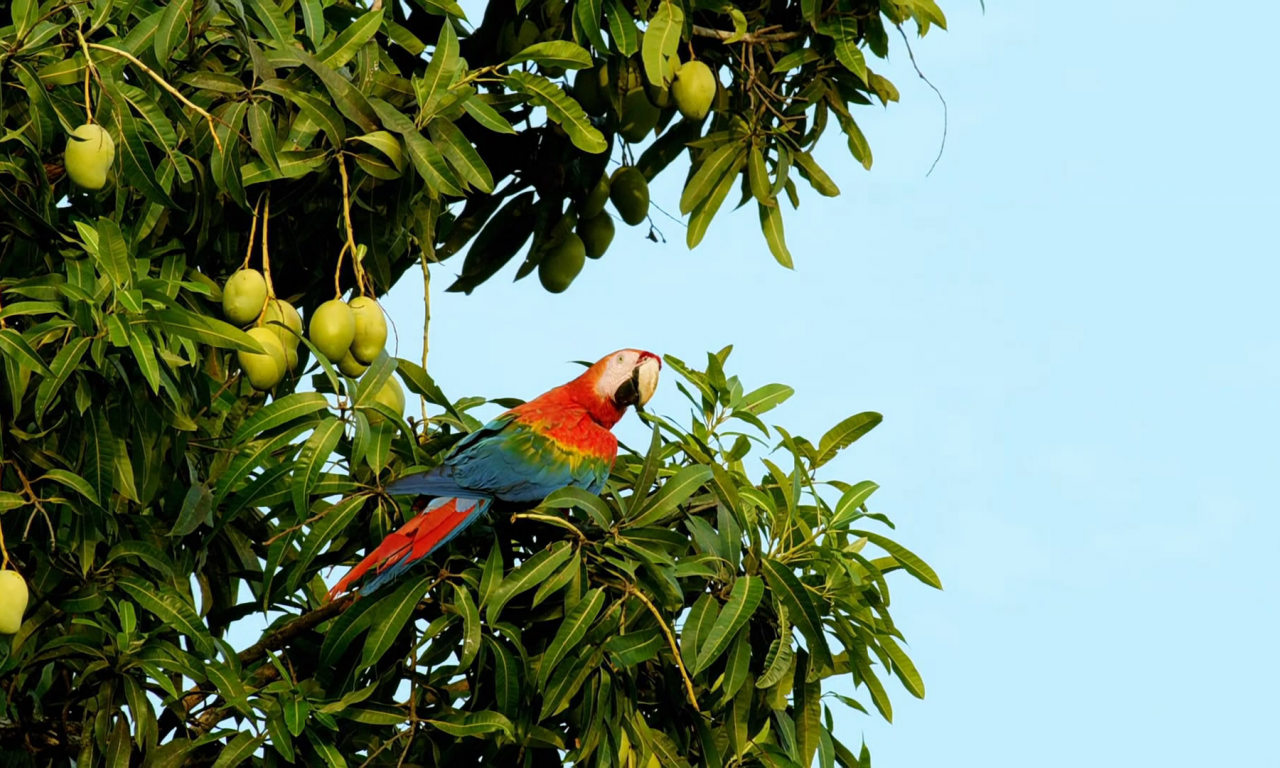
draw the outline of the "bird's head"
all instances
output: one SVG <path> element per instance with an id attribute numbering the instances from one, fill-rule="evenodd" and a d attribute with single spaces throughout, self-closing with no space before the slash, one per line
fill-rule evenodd
<path id="1" fill-rule="evenodd" d="M 640 409 L 649 402 L 657 387 L 662 361 L 658 356 L 650 352 L 633 349 L 623 349 L 606 356 L 593 365 L 582 377 L 591 384 L 594 394 L 602 400 L 610 403 L 621 413 L 629 406 L 635 406 Z"/>

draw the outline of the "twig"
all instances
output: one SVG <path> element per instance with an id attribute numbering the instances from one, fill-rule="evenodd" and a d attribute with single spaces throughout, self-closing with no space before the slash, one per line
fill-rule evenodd
<path id="1" fill-rule="evenodd" d="M 941 145 L 938 154 L 925 177 L 929 177 L 940 160 L 945 149 L 948 129 L 948 105 L 940 91 L 922 72 L 917 62 L 907 36 L 901 25 L 896 26 L 907 48 L 911 62 L 918 75 L 935 93 L 939 98 L 944 108 L 944 128 Z"/>
<path id="2" fill-rule="evenodd" d="M 431 279 L 428 260 L 428 250 L 431 250 L 431 259 L 435 261 L 435 226 L 437 213 L 434 202 L 431 208 L 432 214 L 430 230 L 425 233 L 424 242 L 420 243 L 420 260 L 423 277 L 423 288 L 424 314 L 422 344 L 422 367 L 424 372 L 428 371 L 429 332 L 431 317 L 431 302 L 430 297 Z M 427 412 L 427 402 L 425 396 L 419 396 L 422 415 L 423 436 L 425 436 L 429 420 Z"/>
<path id="3" fill-rule="evenodd" d="M 761 44 L 785 41 L 800 38 L 806 35 L 806 32 L 793 31 L 773 34 L 747 33 L 734 42 L 743 42 L 753 44 Z M 720 30 L 701 26 L 694 24 L 692 33 L 696 36 L 727 41 L 735 37 L 737 33 L 733 31 Z"/>
<path id="4" fill-rule="evenodd" d="M 90 57 L 87 46 L 87 42 L 78 28 L 77 35 L 86 60 L 84 84 L 85 107 L 87 119 L 90 124 L 94 123 L 90 87 L 91 75 L 95 73 L 95 68 Z"/>
<path id="5" fill-rule="evenodd" d="M 627 587 L 628 594 L 636 596 L 648 609 L 658 622 L 667 638 L 685 684 L 690 702 L 696 711 L 701 711 L 697 703 L 693 684 L 684 665 L 680 651 L 672 632 L 653 603 L 640 591 L 628 582 Z"/>
<path id="6" fill-rule="evenodd" d="M 340 152 L 338 158 L 343 190 L 343 212 L 347 239 L 344 249 L 350 251 L 357 280 L 357 286 L 361 296 L 366 295 L 364 274 L 361 261 L 358 257 L 358 251 L 356 246 L 350 212 L 349 178 L 345 166 L 345 156 Z M 335 287 L 337 288 L 338 278 L 335 274 Z M 341 264 L 341 256 L 340 255 L 339 268 Z"/>
<path id="7" fill-rule="evenodd" d="M 148 66 L 128 52 L 113 47 L 95 43 L 86 43 L 88 47 L 105 51 L 121 56 L 132 63 L 155 80 L 162 87 L 186 106 L 192 109 L 206 120 L 209 126 L 212 138 L 219 151 L 223 150 L 221 142 L 217 135 L 213 116 L 203 109 L 189 100 Z"/>
<path id="8" fill-rule="evenodd" d="M 23 486 L 25 493 L 37 510 L 44 518 L 49 529 L 51 538 L 51 548 L 56 550 L 56 534 L 50 518 L 40 499 L 36 494 L 29 481 L 16 460 L 11 462 Z M 29 518 L 23 536 L 25 540 L 29 532 L 35 513 L 34 511 Z M 7 550 L 4 556 L 6 565 L 8 561 Z M 105 506 L 106 500 L 102 500 Z"/>
<path id="9" fill-rule="evenodd" d="M 245 269 L 249 268 L 256 235 L 256 229 L 259 213 L 259 208 L 261 201 L 261 196 L 254 208 L 248 247 L 246 253 L 241 269 Z"/>

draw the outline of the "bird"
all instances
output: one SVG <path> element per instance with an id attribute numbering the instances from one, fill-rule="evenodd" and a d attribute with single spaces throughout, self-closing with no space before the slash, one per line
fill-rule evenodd
<path id="1" fill-rule="evenodd" d="M 565 487 L 576 487 L 597 495 L 604 489 L 617 455 L 618 441 L 611 431 L 632 406 L 641 411 L 655 393 L 662 364 L 661 358 L 651 352 L 627 348 L 601 358 L 578 377 L 506 412 L 460 440 L 435 469 L 398 478 L 386 487 L 388 495 L 416 495 L 420 513 L 392 533 L 337 582 L 328 594 L 330 602 L 348 590 L 367 595 L 396 579 L 458 535 L 487 511 L 495 501 L 532 504 Z M 356 585 L 370 570 L 374 575 L 366 582 Z"/>

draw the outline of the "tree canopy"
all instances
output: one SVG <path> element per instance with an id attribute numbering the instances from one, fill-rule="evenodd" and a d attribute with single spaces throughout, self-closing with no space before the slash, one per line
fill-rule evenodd
<path id="1" fill-rule="evenodd" d="M 718 0 L 501 0 L 471 21 L 453 0 L 363 4 L 332 0 L 14 0 L 0 35 L 0 546 L 31 595 L 16 632 L 0 637 L 0 751 L 18 766 L 74 758 L 79 766 L 218 764 L 715 766 L 870 765 L 869 751 L 836 738 L 827 701 L 892 717 L 888 676 L 921 698 L 925 690 L 891 615 L 887 575 L 900 570 L 935 588 L 942 584 L 925 562 L 885 534 L 890 520 L 866 506 L 876 484 L 827 478 L 821 468 L 880 422 L 879 413 L 855 413 L 813 441 L 764 420 L 793 390 L 731 375 L 728 347 L 693 365 L 667 356 L 667 381 L 689 399 L 688 419 L 645 413 L 653 441 L 623 451 L 603 495 L 563 490 L 539 505 L 478 524 L 399 583 L 366 599 L 326 600 L 325 572 L 354 561 L 414 512 L 381 490 L 391 478 L 435 463 L 478 422 L 476 407 L 517 404 L 509 392 L 447 397 L 422 364 L 380 353 L 354 369 L 322 354 L 315 338 L 268 311 L 287 299 L 309 323 L 334 296 L 381 296 L 409 270 L 461 257 L 448 290 L 471 293 L 523 253 L 517 274 L 561 291 L 608 249 L 614 218 L 641 227 L 649 207 L 647 183 L 685 156 L 689 167 L 678 206 L 694 248 L 733 190 L 758 210 L 763 242 L 788 267 L 782 210 L 800 205 L 798 178 L 822 196 L 840 191 L 812 156 L 833 117 L 854 157 L 869 170 L 873 160 L 853 107 L 898 100 L 897 89 L 867 63 L 889 55 L 890 33 L 946 26 L 934 0 L 778 0 L 750 5 Z M 223 303 L 226 280 L 245 267 L 266 276 L 261 311 L 237 320 Z M 296 357 L 259 391 L 245 361 L 266 359 L 277 335 Z M 271 623 L 257 643 L 234 648 L 228 631 L 256 613 Z M 422 401 L 421 418 L 385 394 L 396 380 Z M 859 699 L 830 692 L 837 678 L 853 680 Z M 0 614 L 14 593 L 0 581 Z"/>

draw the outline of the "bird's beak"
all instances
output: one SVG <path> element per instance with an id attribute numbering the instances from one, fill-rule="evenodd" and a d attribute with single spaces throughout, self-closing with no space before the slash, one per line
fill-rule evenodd
<path id="1" fill-rule="evenodd" d="M 619 387 L 614 396 L 614 402 L 621 409 L 634 405 L 639 411 L 650 400 L 656 389 L 659 377 L 660 363 L 657 358 L 651 357 L 643 359 L 633 370 L 631 374 Z"/>
<path id="2" fill-rule="evenodd" d="M 659 378 L 661 364 L 658 358 L 652 357 L 646 357 L 634 370 L 631 378 L 635 381 L 638 394 L 638 408 L 646 405 L 655 393 Z"/>

